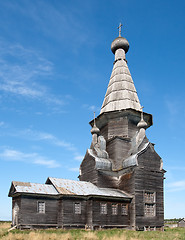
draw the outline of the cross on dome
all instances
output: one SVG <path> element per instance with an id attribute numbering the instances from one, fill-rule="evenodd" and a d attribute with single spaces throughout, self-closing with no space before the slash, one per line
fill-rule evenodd
<path id="1" fill-rule="evenodd" d="M 119 37 L 121 37 L 121 29 L 123 25 L 120 23 L 118 27 L 116 28 L 119 29 Z"/>

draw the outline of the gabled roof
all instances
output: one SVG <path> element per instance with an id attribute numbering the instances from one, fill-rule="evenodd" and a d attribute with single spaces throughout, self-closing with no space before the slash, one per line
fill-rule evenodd
<path id="1" fill-rule="evenodd" d="M 51 183 L 54 185 L 58 192 L 64 195 L 71 195 L 90 196 L 103 196 L 107 197 L 126 198 L 131 198 L 131 196 L 123 191 L 117 189 L 107 188 L 100 188 L 93 184 L 89 182 L 81 181 L 68 180 L 68 179 L 55 178 L 49 177 L 46 182 L 47 183 Z"/>
<path id="2" fill-rule="evenodd" d="M 54 186 L 46 184 L 33 183 L 25 182 L 21 182 L 13 181 L 9 192 L 9 196 L 10 196 L 21 193 L 27 193 L 42 194 L 57 195 L 58 193 L 54 187 Z"/>
<path id="3" fill-rule="evenodd" d="M 69 179 L 53 178 L 49 177 L 46 182 L 46 184 L 33 183 L 25 182 L 19 182 L 13 181 L 8 196 L 11 197 L 21 194 L 34 194 L 39 195 L 60 196 L 62 195 L 67 196 L 96 196 L 100 197 L 121 198 L 130 199 L 133 197 L 123 191 L 117 189 L 105 188 L 100 188 L 89 182 L 81 181 L 67 180 Z"/>

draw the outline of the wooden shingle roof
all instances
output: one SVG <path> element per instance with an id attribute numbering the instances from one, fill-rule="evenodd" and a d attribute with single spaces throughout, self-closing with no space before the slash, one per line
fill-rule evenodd
<path id="1" fill-rule="evenodd" d="M 110 79 L 107 90 L 101 109 L 101 113 L 119 110 L 129 109 L 133 109 L 139 111 L 141 111 L 141 107 L 137 93 L 130 72 L 128 68 L 124 50 L 120 48 L 116 50 L 115 54 L 115 58 L 114 65 Z"/>

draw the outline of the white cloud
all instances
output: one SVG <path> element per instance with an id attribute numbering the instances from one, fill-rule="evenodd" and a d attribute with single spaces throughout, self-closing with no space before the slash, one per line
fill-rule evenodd
<path id="1" fill-rule="evenodd" d="M 38 153 L 26 153 L 16 150 L 14 150 L 7 148 L 2 152 L 0 153 L 0 157 L 2 160 L 11 161 L 17 161 L 29 163 L 41 165 L 45 166 L 49 168 L 55 168 L 60 166 L 55 160 L 51 160 L 39 155 Z"/>
<path id="2" fill-rule="evenodd" d="M 0 91 L 1 91 L 7 94 L 13 94 L 13 95 L 31 99 L 35 99 L 49 104 L 61 105 L 65 104 L 63 99 L 61 97 L 57 97 L 52 94 L 47 87 L 40 83 L 39 83 L 41 79 L 50 78 L 53 73 L 53 63 L 42 57 L 39 53 L 32 49 L 28 49 L 18 44 L 14 45 L 10 45 L 9 43 L 5 42 L 0 38 Z"/>
<path id="3" fill-rule="evenodd" d="M 5 124 L 2 120 L 0 123 L 0 127 L 4 125 Z"/>
<path id="4" fill-rule="evenodd" d="M 94 112 L 99 113 L 100 111 L 100 107 L 94 106 L 96 105 L 83 104 L 82 107 L 92 112 Z M 92 115 L 93 115 L 93 114 L 92 113 Z"/>
<path id="5" fill-rule="evenodd" d="M 181 180 L 181 181 L 172 182 L 167 184 L 166 187 L 167 185 L 167 191 L 169 192 L 184 191 L 185 189 L 185 180 Z"/>
<path id="6" fill-rule="evenodd" d="M 83 155 L 77 155 L 73 158 L 78 161 L 82 161 L 84 157 Z"/>
<path id="7" fill-rule="evenodd" d="M 38 142 L 41 141 L 47 142 L 47 143 L 64 149 L 71 152 L 73 160 L 82 161 L 84 156 L 80 154 L 76 146 L 73 144 L 64 140 L 62 140 L 53 135 L 53 134 L 45 132 L 35 131 L 29 128 L 28 129 L 20 130 L 11 129 L 9 130 L 10 131 L 6 130 L 5 134 L 9 136 L 12 136 L 16 138 L 21 138 L 30 141 Z M 33 149 L 38 150 L 39 148 L 38 144 L 37 146 L 36 146 L 32 144 L 34 146 Z M 18 153 L 18 152 L 16 153 L 17 155 Z M 15 154 L 13 155 L 16 156 Z M 20 158 L 22 157 L 21 155 Z M 24 156 L 26 156 L 25 154 Z"/>
<path id="8" fill-rule="evenodd" d="M 22 136 L 27 138 L 31 140 L 38 141 L 42 140 L 45 141 L 46 141 L 56 146 L 62 147 L 70 151 L 75 152 L 77 150 L 75 146 L 71 143 L 64 141 L 66 140 L 61 140 L 56 137 L 53 135 L 49 133 L 44 132 L 34 131 L 30 129 L 25 129 L 27 130 L 20 131 L 15 134 L 18 136 Z"/>
<path id="9" fill-rule="evenodd" d="M 165 104 L 170 114 L 173 116 L 177 114 L 178 114 L 181 104 L 181 102 L 177 100 L 172 99 L 174 100 L 173 101 L 171 100 L 172 98 L 170 99 L 165 99 Z"/>
<path id="10" fill-rule="evenodd" d="M 179 166 L 168 166 L 168 171 L 171 170 L 172 170 L 175 171 L 173 170 L 180 171 L 185 171 L 185 167 Z"/>
<path id="11" fill-rule="evenodd" d="M 75 167 L 77 168 L 69 168 L 69 170 L 75 172 L 79 172 L 79 167 Z"/>
<path id="12" fill-rule="evenodd" d="M 12 3 L 6 3 L 7 6 L 17 13 L 22 15 L 26 15 L 26 18 L 30 18 L 36 28 L 45 35 L 58 41 L 68 41 L 68 39 L 75 39 L 75 41 L 70 41 L 70 45 L 74 51 L 84 43 L 93 45 L 96 40 L 95 37 L 92 41 L 93 36 L 92 31 L 85 26 L 87 24 L 78 17 L 81 15 L 82 8 L 70 8 L 63 2 L 59 2 L 58 7 L 54 6 L 50 3 L 45 1 L 37 1 L 33 3 L 32 1 L 24 1 L 20 3 L 16 2 Z M 85 5 L 83 2 L 83 9 L 85 9 Z M 73 26 L 73 30 L 71 32 L 71 26 Z M 87 31 L 82 31 L 85 27 Z M 59 22 L 61 24 L 55 24 Z M 87 6 L 89 9 L 89 4 Z M 60 10 L 59 8 L 60 5 Z"/>

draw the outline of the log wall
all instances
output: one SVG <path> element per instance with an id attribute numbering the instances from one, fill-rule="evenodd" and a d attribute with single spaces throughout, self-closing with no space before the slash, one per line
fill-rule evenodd
<path id="1" fill-rule="evenodd" d="M 50 225 L 54 224 L 56 225 L 57 224 L 58 204 L 58 200 L 54 199 L 50 199 L 43 197 L 39 197 L 41 198 L 26 196 L 22 196 L 21 199 L 21 203 L 19 213 L 19 224 L 24 225 L 50 224 Z M 38 213 L 38 201 L 42 201 L 45 202 L 45 213 Z"/>
<path id="2" fill-rule="evenodd" d="M 121 206 L 123 203 L 111 201 L 101 201 L 95 200 L 94 202 L 93 200 L 93 205 L 92 207 L 93 211 L 92 215 L 93 223 L 94 226 L 108 227 L 129 227 L 130 223 L 129 217 L 129 213 L 128 211 L 128 215 L 122 215 L 121 208 Z M 100 211 L 100 204 L 102 203 L 106 203 L 107 205 L 107 214 L 101 214 Z M 112 204 L 117 204 L 118 206 L 118 210 L 117 215 L 113 215 L 112 212 Z M 124 203 L 125 205 L 129 203 Z"/>

